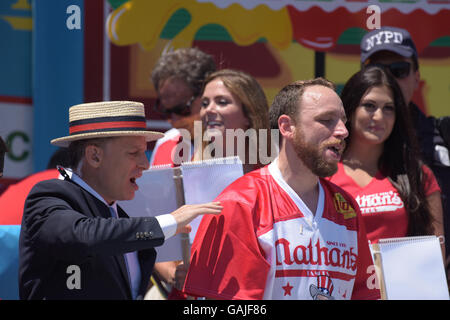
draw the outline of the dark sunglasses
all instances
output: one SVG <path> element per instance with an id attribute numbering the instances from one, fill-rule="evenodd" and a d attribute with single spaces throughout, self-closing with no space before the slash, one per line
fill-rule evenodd
<path id="1" fill-rule="evenodd" d="M 168 109 L 162 106 L 160 102 L 160 99 L 157 99 L 154 106 L 154 110 L 158 112 L 162 113 L 166 115 L 177 114 L 177 115 L 186 116 L 191 114 L 191 106 L 196 97 L 194 96 L 189 99 L 189 101 L 185 103 L 181 103 L 172 107 Z"/>
<path id="2" fill-rule="evenodd" d="M 411 63 L 409 62 L 404 61 L 400 61 L 398 62 L 394 62 L 390 64 L 382 64 L 378 63 L 370 64 L 370 66 L 377 66 L 387 68 L 391 72 L 394 77 L 400 79 L 405 78 L 409 76 L 411 67 Z"/>

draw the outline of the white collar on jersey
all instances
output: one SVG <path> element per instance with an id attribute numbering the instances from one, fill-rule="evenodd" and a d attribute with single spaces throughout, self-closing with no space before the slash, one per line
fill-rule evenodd
<path id="1" fill-rule="evenodd" d="M 324 206 L 324 191 L 322 186 L 320 182 L 318 183 L 319 187 L 319 195 L 316 212 L 317 213 L 313 214 L 296 192 L 292 188 L 284 179 L 278 166 L 278 157 L 269 165 L 268 169 L 270 173 L 274 179 L 280 186 L 291 198 L 305 217 L 312 220 L 317 220 L 321 218 L 323 212 Z"/>

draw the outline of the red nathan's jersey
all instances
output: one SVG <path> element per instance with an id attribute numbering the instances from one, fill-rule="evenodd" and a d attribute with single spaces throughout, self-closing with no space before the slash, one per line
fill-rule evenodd
<path id="1" fill-rule="evenodd" d="M 158 139 L 152 152 L 152 155 L 150 161 L 150 166 L 162 165 L 166 165 L 170 164 L 173 168 L 174 164 L 173 158 L 174 160 L 173 154 L 179 141 L 181 136 L 180 132 L 176 128 L 172 128 L 166 132 L 164 138 Z"/>
<path id="2" fill-rule="evenodd" d="M 407 236 L 407 232 L 409 219 L 403 202 L 398 192 L 386 176 L 379 171 L 375 176 L 366 186 L 362 187 L 357 184 L 352 178 L 345 173 L 344 165 L 339 162 L 337 173 L 328 179 L 332 182 L 341 187 L 353 196 L 359 205 L 364 221 L 368 239 L 374 243 L 381 239 Z M 425 195 L 428 196 L 435 192 L 441 191 L 437 181 L 433 173 L 427 166 L 423 166 Z"/>
<path id="3" fill-rule="evenodd" d="M 152 155 L 150 161 L 150 166 L 165 165 L 169 165 L 172 167 L 180 165 L 184 161 L 188 161 L 192 160 L 193 152 L 193 144 L 189 142 L 189 144 L 181 145 L 182 136 L 179 130 L 175 128 L 173 128 L 165 132 L 165 136 L 157 141 L 153 150 Z M 182 155 L 186 151 L 189 153 L 186 155 Z"/>
<path id="4" fill-rule="evenodd" d="M 375 278 L 372 260 L 360 212 L 356 203 L 344 190 L 321 178 L 319 184 L 320 194 L 316 211 L 314 215 L 298 196 L 283 179 L 275 161 L 270 165 L 241 177 L 225 189 L 216 200 L 221 202 L 224 208 L 219 216 L 204 216 L 197 232 L 191 251 L 191 262 L 185 284 L 184 291 L 192 295 L 224 299 L 380 299 L 379 291 L 375 286 Z"/>

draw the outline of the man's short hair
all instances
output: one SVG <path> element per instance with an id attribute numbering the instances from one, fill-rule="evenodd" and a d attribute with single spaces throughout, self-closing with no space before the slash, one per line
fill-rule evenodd
<path id="1" fill-rule="evenodd" d="M 158 91 L 161 82 L 173 77 L 185 81 L 189 86 L 193 92 L 194 96 L 200 95 L 204 84 L 204 80 L 208 75 L 216 70 L 215 62 L 212 56 L 196 48 L 183 48 L 163 54 L 157 62 L 152 72 L 151 77 L 154 87 Z"/>
<path id="2" fill-rule="evenodd" d="M 279 93 L 275 97 L 269 111 L 269 115 L 270 125 L 271 129 L 278 129 L 278 120 L 280 116 L 284 114 L 289 116 L 295 121 L 299 110 L 298 106 L 302 96 L 304 92 L 307 87 L 319 85 L 320 86 L 324 86 L 333 90 L 337 89 L 334 84 L 328 80 L 320 77 L 314 79 L 308 80 L 300 80 L 290 84 L 281 89 Z"/>
<path id="3" fill-rule="evenodd" d="M 68 149 L 66 148 L 60 147 L 53 153 L 47 164 L 47 169 L 53 169 L 57 167 L 58 166 L 66 167 L 70 167 L 71 160 L 68 153 Z"/>
<path id="4" fill-rule="evenodd" d="M 84 139 L 78 140 L 71 142 L 67 149 L 67 157 L 68 161 L 67 163 L 68 167 L 76 171 L 80 162 L 83 158 L 85 154 L 85 150 L 87 146 L 92 145 L 96 146 L 101 147 L 108 141 L 115 138 L 113 137 L 105 137 L 107 138 L 102 138 Z"/>

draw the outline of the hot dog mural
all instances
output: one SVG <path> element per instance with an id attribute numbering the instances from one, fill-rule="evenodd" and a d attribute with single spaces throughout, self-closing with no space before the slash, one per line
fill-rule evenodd
<path id="1" fill-rule="evenodd" d="M 213 55 L 219 68 L 236 68 L 252 74 L 262 85 L 270 103 L 281 87 L 293 81 L 323 75 L 341 87 L 359 67 L 359 44 L 364 34 L 377 24 L 407 28 L 414 40 L 419 54 L 422 82 L 413 99 L 428 115 L 441 116 L 450 115 L 450 0 L 168 0 L 160 1 L 136 0 L 1 0 L 0 5 L 0 135 L 8 144 L 3 177 L 0 181 L 0 194 L 11 184 L 45 168 L 55 149 L 49 143 L 50 139 L 67 134 L 67 109 L 73 104 L 105 100 L 130 100 L 141 101 L 146 105 L 149 128 L 162 131 L 167 130 L 167 122 L 151 109 L 156 97 L 150 77 L 154 64 L 163 52 L 183 47 L 196 47 Z M 0 279 L 17 279 L 17 260 L 5 250 L 0 260 L 8 263 L 0 265 Z M 9 247 L 15 255 L 20 224 L 0 226 L 0 243 L 13 243 Z M 0 281 L 0 299 L 17 299 L 17 280 L 7 284 Z"/>
<path id="2" fill-rule="evenodd" d="M 50 3 L 43 0 L 6 0 L 0 4 L 0 32 L 5 43 L 10 42 L 0 53 L 0 60 L 5 70 L 0 76 L 0 133 L 6 141 L 9 137 L 12 144 L 11 153 L 6 158 L 4 181 L 11 182 L 44 168 L 53 150 L 48 141 L 53 137 L 66 134 L 64 125 L 66 110 L 73 104 L 90 101 L 121 99 L 138 100 L 146 104 L 150 128 L 165 131 L 168 125 L 152 108 L 156 96 L 149 76 L 155 62 L 164 51 L 184 47 L 195 46 L 215 56 L 218 68 L 236 68 L 252 74 L 262 85 L 270 102 L 281 87 L 293 80 L 311 78 L 319 74 L 335 82 L 340 88 L 359 67 L 359 42 L 378 12 L 368 10 L 372 5 L 379 10 L 378 22 L 382 25 L 391 25 L 408 29 L 414 39 L 419 53 L 422 81 L 414 99 L 427 114 L 436 116 L 449 115 L 450 75 L 450 5 L 448 1 L 436 0 L 331 0 L 327 1 L 273 0 L 173 0 L 157 1 L 135 0 L 63 0 Z"/>
<path id="3" fill-rule="evenodd" d="M 109 1 L 114 9 L 109 15 L 106 25 L 107 34 L 113 45 L 130 47 L 130 60 L 134 62 L 129 72 L 131 81 L 136 85 L 130 91 L 152 98 L 154 94 L 148 75 L 152 64 L 163 51 L 184 47 L 196 46 L 216 56 L 219 65 L 244 69 L 256 77 L 262 84 L 270 100 L 282 85 L 297 79 L 310 78 L 315 75 L 315 59 L 317 51 L 325 54 L 324 76 L 341 86 L 359 67 L 359 44 L 362 37 L 368 30 L 368 20 L 373 17 L 368 8 L 375 5 L 379 10 L 379 24 L 408 28 L 416 44 L 421 60 L 422 82 L 414 100 L 430 115 L 448 115 L 448 107 L 440 102 L 449 97 L 448 82 L 450 50 L 450 30 L 447 20 L 450 16 L 449 4 L 442 1 L 349 1 L 337 0 L 333 1 L 213 0 L 172 0 L 156 3 L 143 0 Z M 146 60 L 146 75 L 136 62 Z"/>

